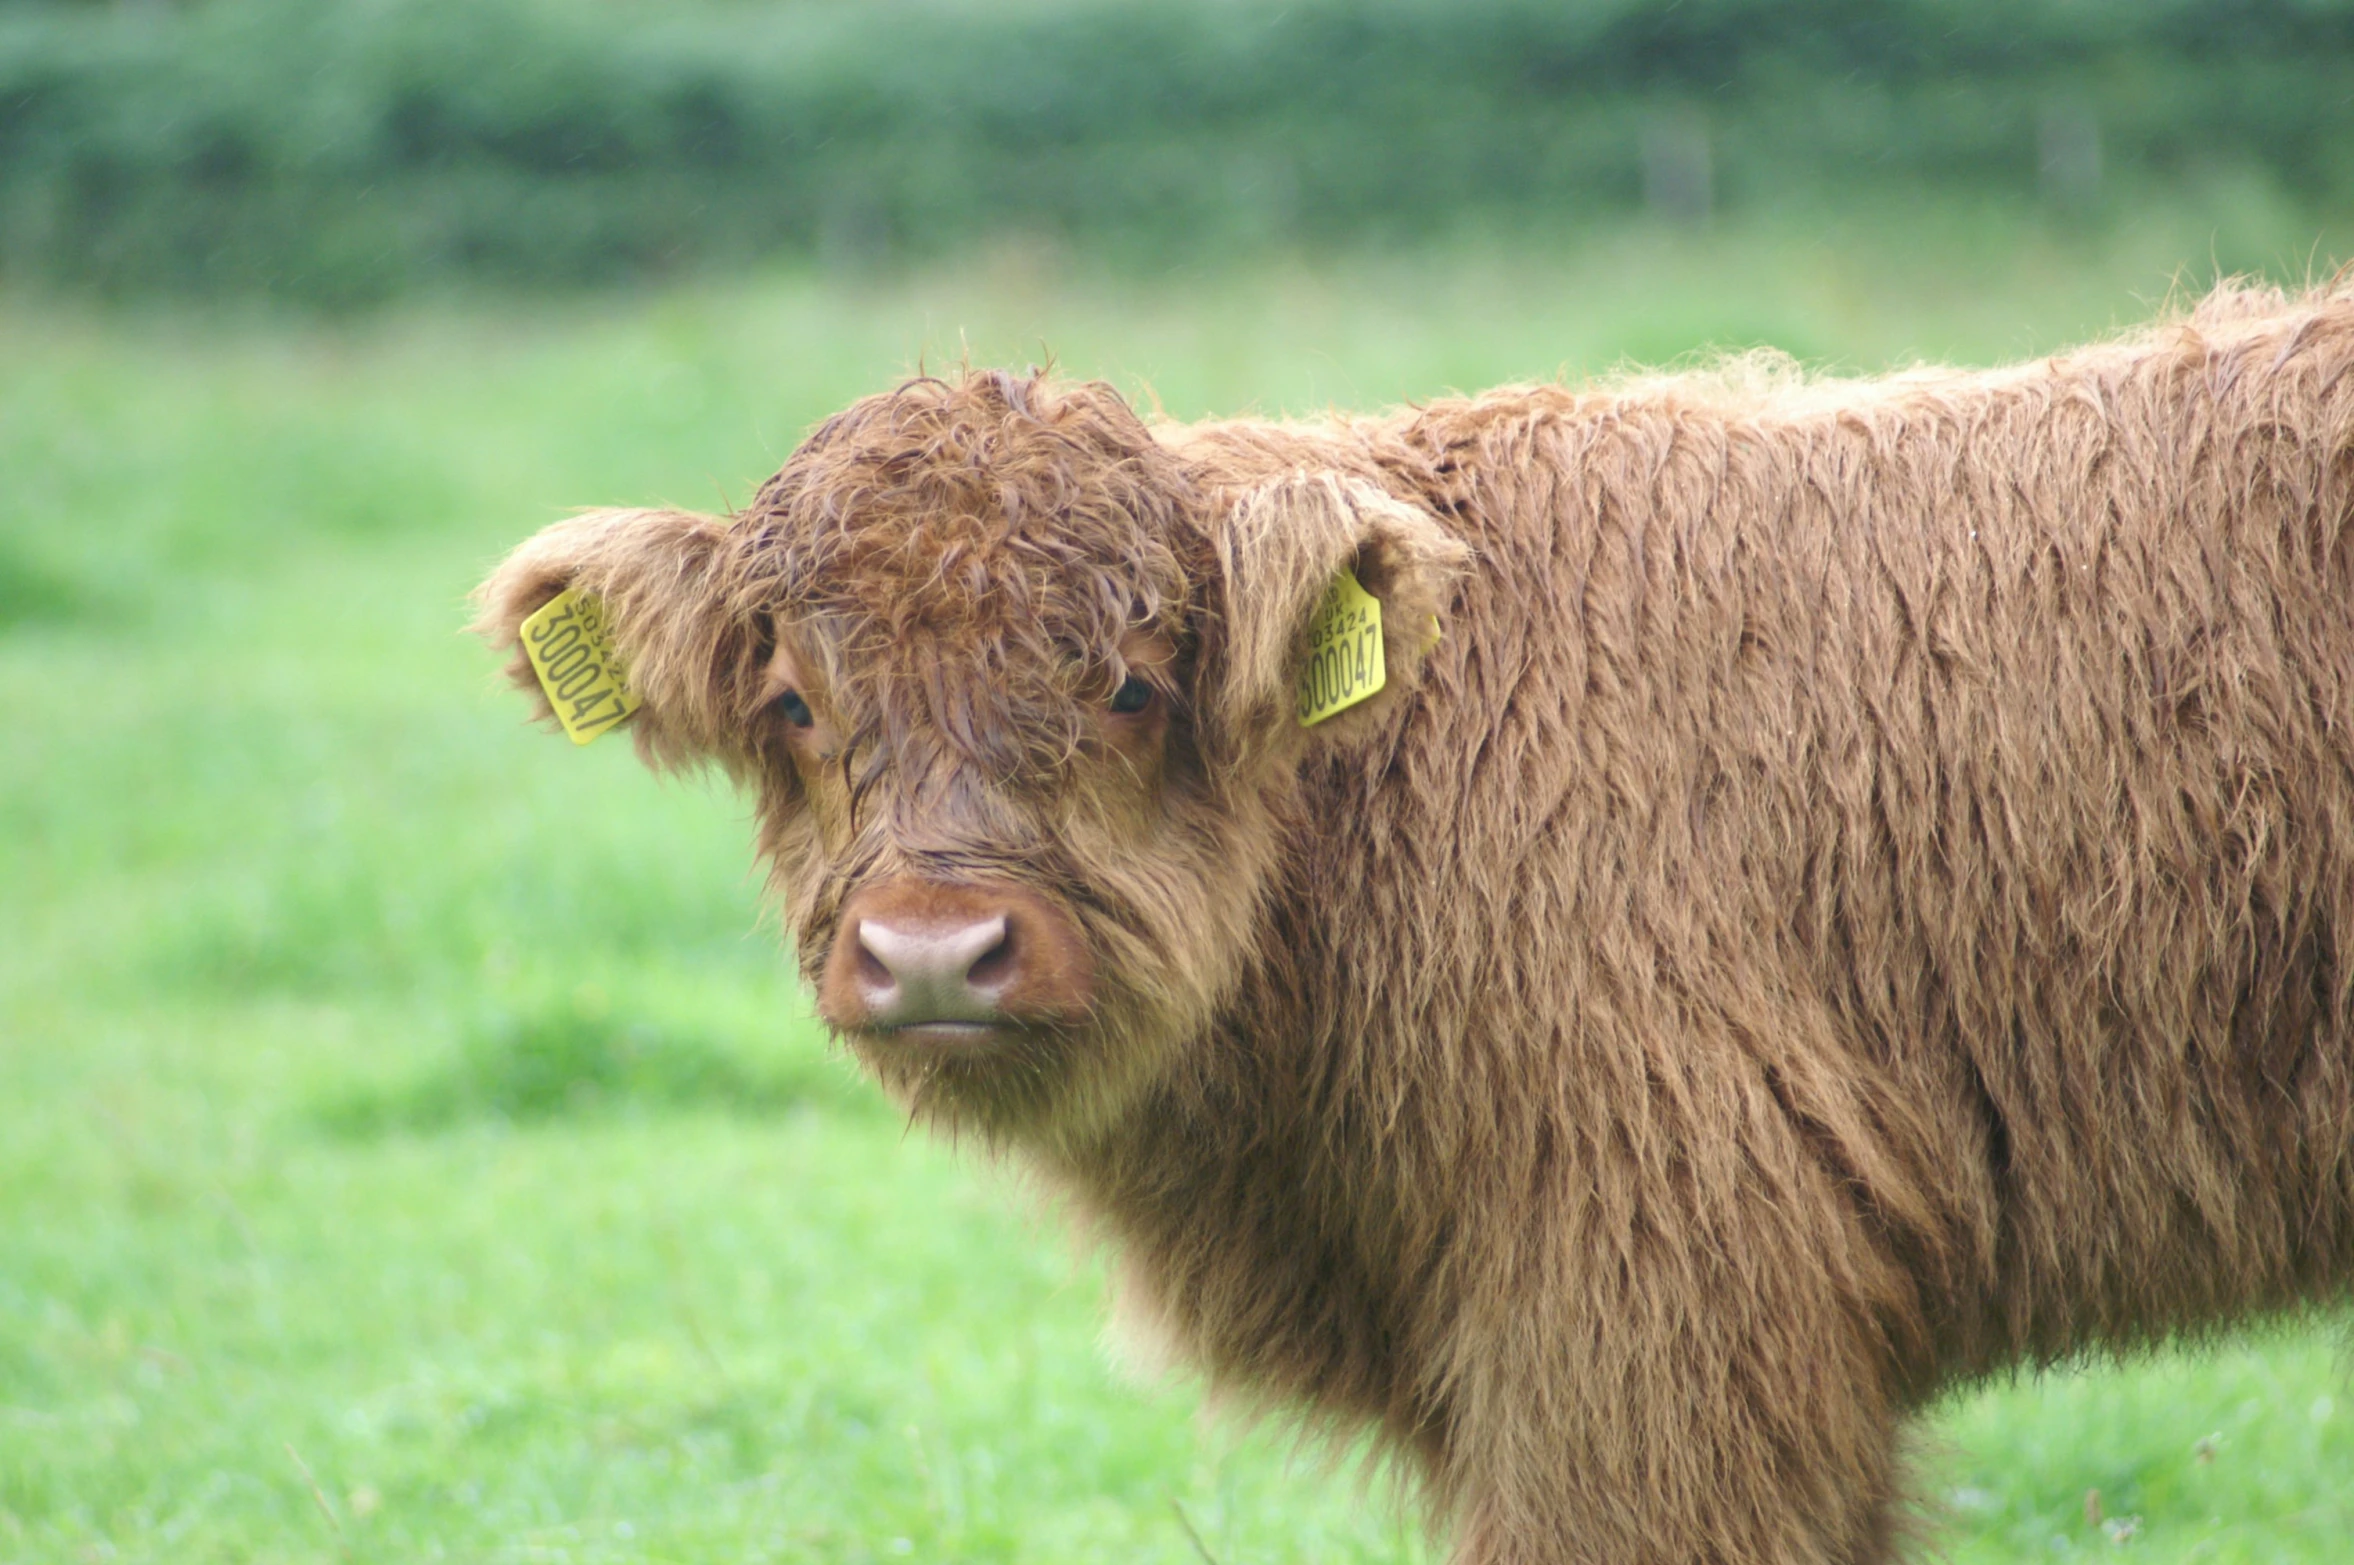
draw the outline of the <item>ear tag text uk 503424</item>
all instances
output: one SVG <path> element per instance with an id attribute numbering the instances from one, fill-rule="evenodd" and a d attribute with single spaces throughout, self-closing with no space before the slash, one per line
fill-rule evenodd
<path id="1" fill-rule="evenodd" d="M 601 600 L 567 588 L 521 623 L 521 641 L 549 702 L 573 743 L 584 746 L 611 729 L 641 704 L 629 687 L 609 631 Z"/>
<path id="2" fill-rule="evenodd" d="M 1325 594 L 1310 624 L 1307 655 L 1296 690 L 1296 709 L 1301 727 L 1312 726 L 1377 694 L 1385 682 L 1382 606 L 1349 569 L 1342 569 Z"/>

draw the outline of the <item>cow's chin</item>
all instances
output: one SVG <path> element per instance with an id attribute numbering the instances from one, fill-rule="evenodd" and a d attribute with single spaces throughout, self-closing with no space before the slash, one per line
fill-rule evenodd
<path id="1" fill-rule="evenodd" d="M 1131 1034 L 1093 1021 L 1078 1023 L 1008 1021 L 990 1024 L 938 1022 L 905 1027 L 839 1029 L 837 1035 L 911 1119 L 941 1133 L 1032 1145 L 1066 1145 L 1095 1138 L 1141 1096 L 1159 1052 Z"/>

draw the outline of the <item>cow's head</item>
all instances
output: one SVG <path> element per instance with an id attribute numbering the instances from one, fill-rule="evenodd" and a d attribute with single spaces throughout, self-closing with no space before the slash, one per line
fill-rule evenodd
<path id="1" fill-rule="evenodd" d="M 1238 978 L 1291 830 L 1293 783 L 1313 755 L 1378 735 L 1409 696 L 1465 551 L 1428 514 L 1338 470 L 1240 462 L 1223 446 L 1158 441 L 1111 388 L 975 371 L 956 383 L 925 379 L 861 402 L 817 429 L 739 517 L 723 520 L 667 511 L 599 511 L 551 526 L 514 553 L 483 587 L 480 628 L 497 646 L 514 646 L 520 621 L 568 585 L 602 598 L 642 706 L 632 720 L 641 752 L 655 765 L 716 761 L 758 796 L 761 846 L 823 1018 L 915 1113 L 988 1132 L 1083 1136 L 1160 1071 L 1173 1068 Z M 1344 567 L 1383 601 L 1388 685 L 1364 705 L 1303 730 L 1293 698 L 1316 605 Z M 538 689 L 519 651 L 511 670 L 519 686 Z"/>

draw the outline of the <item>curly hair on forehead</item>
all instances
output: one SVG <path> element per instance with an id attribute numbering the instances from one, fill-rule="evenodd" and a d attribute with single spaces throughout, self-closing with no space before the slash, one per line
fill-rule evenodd
<path id="1" fill-rule="evenodd" d="M 740 521 L 752 562 L 747 584 L 800 612 L 853 614 L 894 635 L 918 627 L 987 642 L 1037 629 L 1081 638 L 1092 651 L 1108 652 L 1129 625 L 1177 620 L 1189 606 L 1188 578 L 1208 554 L 1184 471 L 1113 388 L 1101 382 L 1053 383 L 1042 370 L 1024 377 L 983 369 L 955 381 L 920 376 L 823 423 L 760 491 Z"/>
<path id="2" fill-rule="evenodd" d="M 1067 757 L 1083 732 L 1073 703 L 1083 687 L 1120 672 L 1122 634 L 1145 624 L 1180 633 L 1212 554 L 1186 474 L 1111 386 L 989 371 L 912 379 L 825 422 L 798 448 L 737 520 L 738 603 L 746 614 L 768 613 L 802 635 L 843 705 L 928 719 L 931 732 L 995 770 Z"/>

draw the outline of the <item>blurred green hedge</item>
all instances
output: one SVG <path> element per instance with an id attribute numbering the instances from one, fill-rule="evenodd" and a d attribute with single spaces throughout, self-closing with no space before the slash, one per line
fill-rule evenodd
<path id="1" fill-rule="evenodd" d="M 131 6 L 0 0 L 0 276 L 109 290 L 265 291 L 349 303 L 450 274 L 544 283 L 608 280 L 801 249 L 858 265 L 1012 230 L 1160 257 L 1251 243 L 1413 235 L 1465 218 L 1561 218 L 1642 204 L 1685 218 L 1859 182 L 1967 184 L 2089 209 L 2131 182 L 2253 167 L 2296 197 L 2334 203 L 2354 192 L 2354 0 L 1294 0 L 893 0 L 678 6 L 543 0 L 211 0 Z"/>

